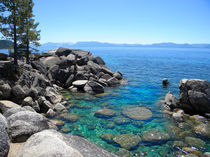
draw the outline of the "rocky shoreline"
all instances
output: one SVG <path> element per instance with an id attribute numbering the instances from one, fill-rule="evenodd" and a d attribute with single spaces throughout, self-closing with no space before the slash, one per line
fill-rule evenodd
<path id="1" fill-rule="evenodd" d="M 73 49 L 61 48 L 44 53 L 38 57 L 34 57 L 30 65 L 20 60 L 18 69 L 14 66 L 11 58 L 6 55 L 0 55 L 0 150 L 0 156 L 5 157 L 7 156 L 12 157 L 50 156 L 83 157 L 112 157 L 116 156 L 100 148 L 81 137 L 59 133 L 56 126 L 59 125 L 55 120 L 49 120 L 48 117 L 52 117 L 58 114 L 73 121 L 78 118 L 73 115 L 67 115 L 67 103 L 59 93 L 60 90 L 66 89 L 72 92 L 81 92 L 93 94 L 103 93 L 105 88 L 118 86 L 127 83 L 120 72 L 113 72 L 105 66 L 105 62 L 99 57 L 93 57 L 90 52 L 81 50 Z M 106 141 L 117 143 L 121 147 L 129 150 L 139 144 L 141 140 L 149 143 L 154 142 L 158 143 L 164 141 L 168 141 L 169 137 L 178 140 L 173 142 L 173 146 L 189 156 L 209 156 L 209 152 L 203 153 L 199 150 L 193 148 L 198 147 L 203 148 L 205 144 L 202 140 L 202 138 L 210 139 L 210 82 L 201 80 L 191 79 L 182 79 L 180 82 L 180 94 L 178 99 L 170 92 L 166 95 L 162 108 L 162 112 L 176 124 L 172 126 L 168 126 L 169 133 L 166 134 L 157 129 L 153 129 L 142 132 L 141 138 L 137 135 L 123 134 L 111 138 L 109 134 L 105 134 L 100 137 Z M 146 108 L 129 106 L 121 111 L 125 118 L 116 118 L 116 123 L 128 123 L 129 119 L 138 120 L 144 120 L 152 117 L 152 112 Z M 109 118 L 114 117 L 116 113 L 113 110 L 104 108 L 95 112 L 94 116 L 100 118 Z M 166 86 L 169 84 L 168 80 L 164 78 L 163 85 Z M 118 153 L 126 156 L 126 150 L 122 149 L 123 151 Z M 198 138 L 192 137 L 194 133 Z M 185 143 L 179 139 L 184 138 Z"/>
<path id="2" fill-rule="evenodd" d="M 80 157 L 85 156 L 110 157 L 114 155 L 100 148 L 81 137 L 70 136 L 59 133 L 56 126 L 53 122 L 46 118 L 48 116 L 53 116 L 59 113 L 67 112 L 65 105 L 66 104 L 58 90 L 67 89 L 73 92 L 86 92 L 92 94 L 103 93 L 105 88 L 118 86 L 126 82 L 121 73 L 117 72 L 114 73 L 105 66 L 105 62 L 99 57 L 93 57 L 91 53 L 87 51 L 73 49 L 59 48 L 59 49 L 47 52 L 38 57 L 34 57 L 30 64 L 27 64 L 23 61 L 19 61 L 19 67 L 14 67 L 12 59 L 6 55 L 0 55 L 0 122 L 0 156 L 6 157 L 10 150 L 9 156 L 27 157 L 28 156 L 51 156 L 55 155 Z M 24 142 L 26 144 L 19 146 L 22 148 L 17 150 L 15 148 L 20 142 Z M 40 151 L 33 152 L 35 147 Z"/>
<path id="3" fill-rule="evenodd" d="M 173 146 L 177 149 L 181 151 L 189 156 L 202 157 L 209 157 L 210 153 L 208 152 L 203 153 L 200 151 L 204 148 L 205 142 L 201 139 L 210 139 L 210 91 L 210 82 L 202 80 L 196 79 L 181 79 L 179 87 L 180 91 L 178 100 L 170 91 L 165 97 L 164 103 L 162 107 L 163 108 L 163 112 L 169 115 L 169 119 L 174 122 L 174 125 L 168 126 L 168 130 L 172 133 L 171 137 L 179 137 L 184 139 L 184 143 L 182 140 L 178 140 L 173 143 Z"/>

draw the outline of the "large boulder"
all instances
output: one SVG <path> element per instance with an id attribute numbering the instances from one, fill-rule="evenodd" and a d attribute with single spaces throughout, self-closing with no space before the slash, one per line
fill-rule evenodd
<path id="1" fill-rule="evenodd" d="M 201 114 L 210 113 L 210 82 L 202 80 L 195 79 L 191 79 L 187 80 L 188 79 L 182 79 L 180 82 L 180 87 L 179 85 L 180 91 L 180 98 L 181 108 L 185 110 L 187 112 L 189 112 Z"/>
<path id="2" fill-rule="evenodd" d="M 170 92 L 168 92 L 165 97 L 165 104 L 170 107 L 171 111 L 172 110 L 176 108 L 179 107 L 179 100 Z"/>
<path id="3" fill-rule="evenodd" d="M 109 79 L 108 78 L 107 82 L 110 87 L 114 87 L 120 85 L 120 81 L 114 77 L 113 77 Z"/>
<path id="4" fill-rule="evenodd" d="M 92 94 L 103 93 L 104 91 L 104 87 L 100 84 L 96 82 L 92 81 L 90 81 L 85 85 L 84 90 L 84 91 Z"/>
<path id="5" fill-rule="evenodd" d="M 146 142 L 155 143 L 165 142 L 169 140 L 170 138 L 169 134 L 164 131 L 163 131 L 159 129 L 149 129 L 151 130 L 144 131 L 142 134 L 142 140 Z"/>
<path id="6" fill-rule="evenodd" d="M 127 106 L 128 107 L 124 107 L 122 111 L 122 114 L 129 118 L 133 119 L 134 120 L 144 120 L 148 119 L 152 117 L 152 112 L 149 110 L 143 107 L 139 107 Z"/>
<path id="7" fill-rule="evenodd" d="M 8 128 L 6 119 L 0 112 L 0 156 L 3 157 L 7 157 L 8 151 L 9 153 L 10 144 L 9 135 L 8 137 L 7 128 Z"/>
<path id="8" fill-rule="evenodd" d="M 91 143 L 85 139 L 77 136 L 69 135 L 65 135 L 58 132 L 54 130 L 44 130 L 44 131 L 37 133 L 30 137 L 24 145 L 17 157 L 32 157 L 30 156 L 37 157 L 57 156 L 72 157 L 116 157 L 116 156 L 102 149 Z"/>
<path id="9" fill-rule="evenodd" d="M 55 53 L 57 56 L 67 56 L 73 51 L 71 49 L 60 47 L 60 49 L 59 47 Z"/>
<path id="10" fill-rule="evenodd" d="M 62 99 L 62 96 L 57 92 L 55 88 L 51 87 L 47 87 L 46 90 L 46 96 L 45 97 L 53 104 L 60 103 Z"/>
<path id="11" fill-rule="evenodd" d="M 78 80 L 76 81 L 75 81 L 71 84 L 74 86 L 78 88 L 83 88 L 86 84 L 88 81 L 86 80 Z"/>
<path id="12" fill-rule="evenodd" d="M 133 148 L 137 146 L 141 140 L 141 139 L 138 135 L 128 134 L 121 134 L 117 136 L 112 139 L 123 148 L 128 149 L 129 149 Z"/>
<path id="13" fill-rule="evenodd" d="M 52 129 L 50 128 L 56 129 L 56 126 L 52 123 L 46 118 L 40 114 L 36 113 L 37 112 L 25 111 L 22 111 L 15 113 L 8 117 L 7 119 L 9 127 L 9 133 L 11 137 L 13 142 L 22 142 L 26 141 L 29 137 L 35 133 L 39 132 L 46 129 Z"/>
<path id="14" fill-rule="evenodd" d="M 13 87 L 12 90 L 12 94 L 19 99 L 23 99 L 26 95 L 25 91 L 24 90 L 20 85 L 17 85 Z"/>
<path id="15" fill-rule="evenodd" d="M 45 66 L 49 68 L 53 66 L 53 65 L 57 65 L 60 64 L 61 61 L 59 57 L 54 56 L 50 56 L 50 57 L 43 58 L 41 61 Z"/>
<path id="16" fill-rule="evenodd" d="M 7 83 L 0 85 L 0 90 L 2 93 L 2 98 L 0 95 L 0 98 L 5 99 L 6 99 L 10 98 L 11 94 L 11 88 L 9 84 Z"/>
<path id="17" fill-rule="evenodd" d="M 115 111 L 110 109 L 104 108 L 105 109 L 101 109 L 95 112 L 94 116 L 101 118 L 111 118 L 115 116 L 116 114 L 116 112 Z"/>
<path id="18" fill-rule="evenodd" d="M 19 105 L 11 101 L 5 100 L 0 100 L 0 112 L 3 113 L 4 113 L 8 110 L 12 108 L 21 107 Z"/>
<path id="19" fill-rule="evenodd" d="M 101 65 L 105 65 L 105 63 L 103 59 L 101 57 L 97 56 L 98 57 L 95 57 L 92 61 L 97 64 Z"/>
<path id="20" fill-rule="evenodd" d="M 31 66 L 35 69 L 39 70 L 42 74 L 46 75 L 47 74 L 47 70 L 45 66 L 40 60 L 35 60 L 37 61 L 32 61 Z"/>
<path id="21" fill-rule="evenodd" d="M 91 53 L 87 51 L 76 49 L 72 49 L 72 54 L 73 54 L 79 58 L 87 57 L 87 56 L 91 55 Z"/>

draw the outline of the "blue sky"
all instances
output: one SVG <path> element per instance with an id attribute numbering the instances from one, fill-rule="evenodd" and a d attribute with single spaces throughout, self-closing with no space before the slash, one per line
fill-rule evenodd
<path id="1" fill-rule="evenodd" d="M 37 22 L 40 22 L 39 29 L 41 29 L 41 43 L 50 42 L 66 42 L 89 41 L 95 41 L 119 43 L 150 43 L 165 42 L 188 43 L 210 43 L 210 0 L 34 0 L 35 5 L 34 10 L 35 17 Z"/>

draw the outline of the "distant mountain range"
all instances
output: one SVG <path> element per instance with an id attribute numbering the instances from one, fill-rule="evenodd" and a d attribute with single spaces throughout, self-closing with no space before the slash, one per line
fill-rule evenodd
<path id="1" fill-rule="evenodd" d="M 164 43 L 145 44 L 121 44 L 109 43 L 105 43 L 94 41 L 88 41 L 88 42 L 66 43 L 54 43 L 50 42 L 42 44 L 39 48 L 38 48 L 41 52 L 46 51 L 53 49 L 56 49 L 60 47 L 72 48 L 76 48 L 93 47 L 143 47 L 160 48 L 209 48 L 210 50 L 210 44 L 178 44 L 170 42 Z M 0 49 L 8 49 L 10 45 L 14 44 L 10 41 L 6 40 L 0 40 Z"/>
<path id="2" fill-rule="evenodd" d="M 179 44 L 168 42 L 169 43 L 164 43 L 146 44 L 124 44 L 106 43 L 99 42 L 93 41 L 89 41 L 91 42 L 86 42 L 68 43 L 50 43 L 52 42 L 42 44 L 42 47 L 41 45 L 40 50 L 42 50 L 55 49 L 59 47 L 74 48 L 92 47 L 146 47 L 163 48 L 210 48 L 210 44 Z"/>

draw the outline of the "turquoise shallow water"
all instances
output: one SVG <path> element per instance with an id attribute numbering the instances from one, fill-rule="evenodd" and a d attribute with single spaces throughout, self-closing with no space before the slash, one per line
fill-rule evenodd
<path id="1" fill-rule="evenodd" d="M 210 151 L 210 140 L 197 136 L 191 131 L 191 127 L 185 127 L 180 131 L 184 137 L 178 136 L 174 137 L 173 134 L 174 129 L 171 129 L 171 126 L 177 126 L 167 115 L 162 113 L 160 100 L 162 100 L 167 92 L 170 91 L 177 96 L 179 91 L 178 87 L 180 79 L 185 78 L 198 78 L 210 81 L 210 49 L 170 49 L 140 48 L 81 48 L 91 51 L 94 56 L 101 56 L 105 61 L 107 66 L 113 71 L 119 70 L 128 80 L 128 84 L 119 87 L 106 89 L 104 94 L 94 96 L 86 94 L 74 94 L 67 91 L 62 91 L 65 98 L 68 101 L 69 113 L 78 116 L 78 120 L 74 122 L 66 120 L 59 116 L 55 118 L 66 121 L 65 125 L 59 128 L 61 132 L 82 136 L 103 148 L 111 152 L 116 153 L 121 149 L 116 143 L 104 141 L 101 136 L 106 133 L 111 134 L 114 136 L 121 134 L 132 134 L 141 136 L 144 131 L 150 130 L 155 128 L 171 135 L 166 141 L 157 143 L 149 142 L 151 143 L 140 142 L 139 145 L 129 151 L 129 156 L 177 156 L 184 153 L 174 146 L 174 141 L 183 141 L 185 135 L 200 138 L 205 142 L 205 146 L 202 148 L 196 148 L 202 151 Z M 145 121 L 135 121 L 130 119 L 126 124 L 116 124 L 116 117 L 122 118 L 122 109 L 127 106 L 138 106 L 145 107 L 153 112 L 153 117 Z M 109 119 L 104 119 L 95 117 L 94 112 L 102 108 L 108 108 L 114 110 L 117 116 Z M 161 83 L 164 77 L 169 78 L 170 84 L 167 88 L 163 88 Z"/>

